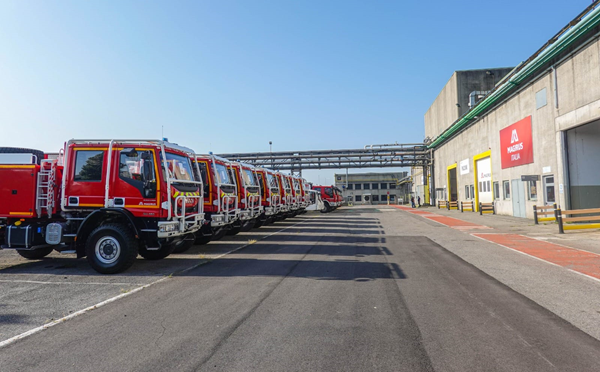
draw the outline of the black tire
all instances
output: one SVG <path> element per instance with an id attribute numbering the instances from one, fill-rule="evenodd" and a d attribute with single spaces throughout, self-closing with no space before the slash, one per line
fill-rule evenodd
<path id="1" fill-rule="evenodd" d="M 94 270 L 103 274 L 110 274 L 122 272 L 132 266 L 135 261 L 138 254 L 138 242 L 130 228 L 122 224 L 107 224 L 98 227 L 91 233 L 86 242 L 86 250 L 87 260 Z"/>
<path id="2" fill-rule="evenodd" d="M 184 238 L 184 239 L 176 243 L 174 248 L 173 253 L 182 253 L 187 251 L 195 245 L 195 239 L 196 239 L 193 233 L 188 235 Z"/>
<path id="3" fill-rule="evenodd" d="M 139 250 L 139 255 L 143 257 L 144 259 L 149 260 L 160 260 L 165 258 L 173 252 L 176 247 L 176 243 L 172 244 L 169 244 L 162 246 L 157 250 L 148 250 L 145 245 L 140 245 Z"/>
<path id="4" fill-rule="evenodd" d="M 44 152 L 39 150 L 23 148 L 4 147 L 0 147 L 0 153 L 9 153 L 18 154 L 27 153 L 31 153 L 35 155 L 37 159 L 37 164 L 40 164 L 41 160 L 44 159 Z"/>
<path id="5" fill-rule="evenodd" d="M 227 235 L 236 235 L 240 233 L 242 229 L 242 227 L 240 224 L 239 226 L 235 226 L 230 228 L 227 232 Z"/>
<path id="6" fill-rule="evenodd" d="M 200 233 L 199 232 L 196 236 L 195 244 L 198 245 L 204 245 L 209 243 L 212 239 L 213 238 L 212 235 L 203 235 Z"/>
<path id="7" fill-rule="evenodd" d="M 50 254 L 54 249 L 53 247 L 45 247 L 47 248 L 43 248 L 32 250 L 17 250 L 17 253 L 23 257 L 27 259 L 40 259 Z"/>
<path id="8" fill-rule="evenodd" d="M 228 230 L 226 228 L 222 227 L 223 228 L 219 228 L 213 231 L 213 234 L 211 240 L 215 241 L 218 240 L 222 239 L 226 234 Z"/>
<path id="9" fill-rule="evenodd" d="M 324 205 L 323 209 L 321 209 L 321 213 L 328 213 L 331 209 L 330 205 L 328 204 L 330 203 L 325 202 Z"/>

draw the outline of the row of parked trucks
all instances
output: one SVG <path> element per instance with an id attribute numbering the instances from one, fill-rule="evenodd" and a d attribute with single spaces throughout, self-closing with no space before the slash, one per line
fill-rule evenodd
<path id="1" fill-rule="evenodd" d="M 118 273 L 130 267 L 138 255 L 150 260 L 162 259 L 172 253 L 182 253 L 196 244 L 206 244 L 211 241 L 303 213 L 318 197 L 323 199 L 323 213 L 341 205 L 341 197 L 333 186 L 316 186 L 314 192 L 304 179 L 210 155 L 198 155 L 193 150 L 162 140 L 69 140 L 58 154 L 46 154 L 36 150 L 0 147 L 0 243 L 2 249 L 16 249 L 21 256 L 30 259 L 42 258 L 54 251 L 77 254 L 78 258 L 86 257 L 92 268 L 101 273 Z"/>

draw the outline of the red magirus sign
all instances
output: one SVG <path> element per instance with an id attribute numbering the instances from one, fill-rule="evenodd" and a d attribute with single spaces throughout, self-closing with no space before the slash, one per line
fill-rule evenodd
<path id="1" fill-rule="evenodd" d="M 532 124 L 531 120 L 531 116 L 529 116 L 501 130 L 500 135 L 501 161 L 502 169 L 508 168 L 531 163 L 533 162 Z"/>

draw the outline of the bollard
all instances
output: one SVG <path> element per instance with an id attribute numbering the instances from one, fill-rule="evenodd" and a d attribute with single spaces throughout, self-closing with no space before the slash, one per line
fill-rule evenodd
<path id="1" fill-rule="evenodd" d="M 496 214 L 495 203 L 496 202 L 492 202 L 492 207 L 493 215 L 494 215 Z"/>
<path id="2" fill-rule="evenodd" d="M 481 216 L 482 214 L 482 204 L 480 201 L 479 206 L 479 212 Z"/>
<path id="3" fill-rule="evenodd" d="M 533 207 L 534 222 L 537 226 L 539 224 L 538 221 L 537 207 L 535 204 Z"/>
<path id="4" fill-rule="evenodd" d="M 465 212 L 463 210 L 463 203 L 461 200 L 460 205 L 460 209 L 461 213 Z"/>
<path id="5" fill-rule="evenodd" d="M 564 234 L 563 223 L 562 217 L 562 213 L 560 208 L 558 208 L 555 213 L 556 213 L 557 220 L 559 228 L 559 234 Z"/>

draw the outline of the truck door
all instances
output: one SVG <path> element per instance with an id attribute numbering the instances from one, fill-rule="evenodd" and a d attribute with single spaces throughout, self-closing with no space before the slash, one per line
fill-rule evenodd
<path id="1" fill-rule="evenodd" d="M 111 187 L 111 192 L 112 206 L 126 208 L 131 211 L 134 215 L 143 216 L 156 216 L 160 207 L 159 191 L 160 187 L 157 178 L 158 171 L 157 169 L 156 150 L 148 148 L 123 148 L 118 153 L 118 166 L 115 168 L 113 185 Z"/>

